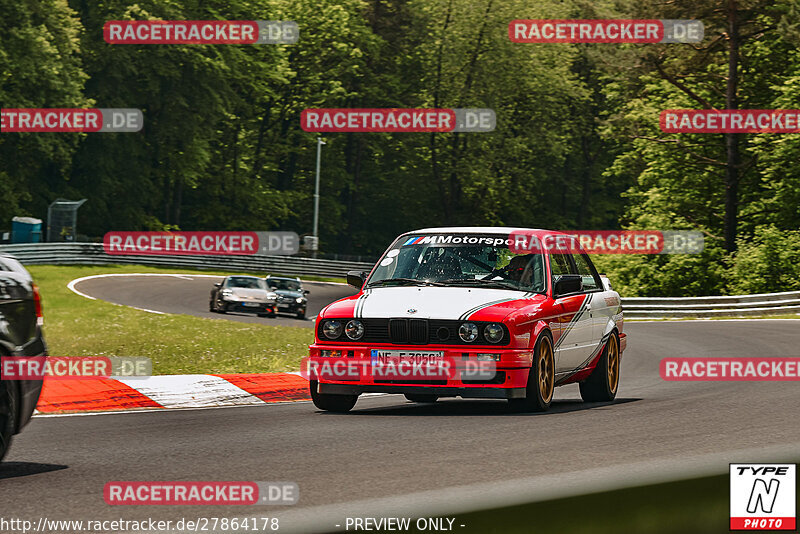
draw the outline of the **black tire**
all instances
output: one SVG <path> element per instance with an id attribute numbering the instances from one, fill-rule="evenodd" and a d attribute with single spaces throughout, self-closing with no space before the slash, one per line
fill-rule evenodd
<path id="1" fill-rule="evenodd" d="M 226 314 L 227 312 L 227 304 L 224 302 L 217 301 L 217 305 L 216 309 L 217 313 Z"/>
<path id="2" fill-rule="evenodd" d="M 18 405 L 15 384 L 8 382 L 0 381 L 0 462 L 5 457 L 11 445 L 12 438 L 16 431 L 17 413 Z"/>
<path id="3" fill-rule="evenodd" d="M 216 311 L 213 300 L 212 299 L 209 303 L 209 311 L 213 313 L 217 312 Z"/>
<path id="4" fill-rule="evenodd" d="M 278 316 L 277 312 L 273 310 L 271 313 L 267 314 L 267 317 L 274 318 Z"/>
<path id="5" fill-rule="evenodd" d="M 619 387 L 620 367 L 619 339 L 616 332 L 611 333 L 601 356 L 595 368 L 589 378 L 579 384 L 582 399 L 586 402 L 609 402 L 615 399 Z"/>
<path id="6" fill-rule="evenodd" d="M 298 320 L 304 320 L 306 317 L 306 312 L 304 311 L 302 312 L 298 312 L 296 316 Z"/>
<path id="7" fill-rule="evenodd" d="M 321 394 L 317 392 L 317 381 L 311 380 L 309 383 L 312 400 L 315 406 L 321 410 L 342 413 L 348 412 L 353 408 L 357 401 L 359 395 L 341 395 Z"/>
<path id="8" fill-rule="evenodd" d="M 258 313 L 257 316 L 260 317 L 267 317 L 270 316 L 266 313 Z"/>
<path id="9" fill-rule="evenodd" d="M 434 403 L 440 398 L 436 395 L 430 394 L 405 394 L 406 399 L 412 402 L 419 403 Z"/>
<path id="10" fill-rule="evenodd" d="M 516 412 L 542 412 L 548 410 L 554 396 L 555 378 L 555 362 L 552 338 L 547 330 L 539 336 L 534 349 L 534 358 L 529 375 L 526 387 L 526 399 L 509 399 L 509 407 Z"/>

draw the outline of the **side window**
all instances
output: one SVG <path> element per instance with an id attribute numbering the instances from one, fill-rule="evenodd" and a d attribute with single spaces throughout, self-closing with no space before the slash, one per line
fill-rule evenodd
<path id="1" fill-rule="evenodd" d="M 570 274 L 577 274 L 575 271 L 568 254 L 550 254 L 550 261 L 553 284 L 559 279 L 561 275 Z"/>
<path id="2" fill-rule="evenodd" d="M 578 271 L 582 278 L 584 291 L 591 291 L 598 290 L 603 288 L 601 281 L 596 273 L 596 270 L 590 266 L 590 261 L 585 254 L 573 254 L 572 256 L 577 267 Z"/>

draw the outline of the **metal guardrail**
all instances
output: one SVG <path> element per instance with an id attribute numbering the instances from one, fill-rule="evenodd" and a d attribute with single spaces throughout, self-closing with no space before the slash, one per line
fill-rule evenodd
<path id="1" fill-rule="evenodd" d="M 195 256 L 109 255 L 105 253 L 101 243 L 41 243 L 34 244 L 0 245 L 0 253 L 12 254 L 24 264 L 32 265 L 41 264 L 101 265 L 116 264 L 133 264 L 192 269 L 269 273 L 289 275 L 335 277 L 345 276 L 348 270 L 371 270 L 374 264 L 362 262 L 353 262 L 286 256 Z M 629 319 L 703 317 L 741 317 L 800 313 L 800 291 L 794 292 L 728 296 L 691 297 L 635 297 L 622 299 L 625 317 Z"/>
<path id="2" fill-rule="evenodd" d="M 371 270 L 374 264 L 362 262 L 351 262 L 289 256 L 243 255 L 199 255 L 187 256 L 125 255 L 110 255 L 106 254 L 101 243 L 41 243 L 31 244 L 0 245 L 0 253 L 12 255 L 25 265 L 50 264 L 89 265 L 130 264 L 205 270 L 216 270 L 267 273 L 289 275 L 333 277 L 344 277 L 349 270 Z"/>
<path id="3" fill-rule="evenodd" d="M 800 314 L 800 292 L 791 292 L 726 296 L 690 297 L 641 297 L 621 299 L 625 318 L 634 319 L 657 318 L 679 318 L 696 317 L 700 318 L 721 317 L 741 317 L 788 314 Z"/>

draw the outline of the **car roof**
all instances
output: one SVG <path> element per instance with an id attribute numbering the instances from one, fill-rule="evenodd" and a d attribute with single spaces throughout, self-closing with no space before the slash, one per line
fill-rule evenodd
<path id="1" fill-rule="evenodd" d="M 501 226 L 489 227 L 466 226 L 464 227 L 435 227 L 416 230 L 401 234 L 402 236 L 414 234 L 427 233 L 446 233 L 491 234 L 509 234 L 513 232 L 533 232 L 557 235 L 569 235 L 565 232 L 543 229 L 512 227 L 499 227 Z"/>
<path id="2" fill-rule="evenodd" d="M 277 276 L 268 275 L 265 279 L 276 280 L 284 280 L 296 282 L 302 281 L 298 278 L 283 277 Z"/>

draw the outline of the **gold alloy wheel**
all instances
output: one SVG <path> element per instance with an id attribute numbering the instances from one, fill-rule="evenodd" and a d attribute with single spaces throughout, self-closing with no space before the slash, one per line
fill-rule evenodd
<path id="1" fill-rule="evenodd" d="M 552 398 L 554 390 L 554 359 L 552 345 L 548 337 L 544 336 L 539 345 L 539 351 L 537 364 L 538 366 L 538 381 L 539 391 L 542 399 L 545 404 L 549 403 Z"/>
<path id="2" fill-rule="evenodd" d="M 609 338 L 607 352 L 607 363 L 608 385 L 611 393 L 615 393 L 618 387 L 619 381 L 620 362 L 618 342 L 616 336 L 612 334 Z"/>

